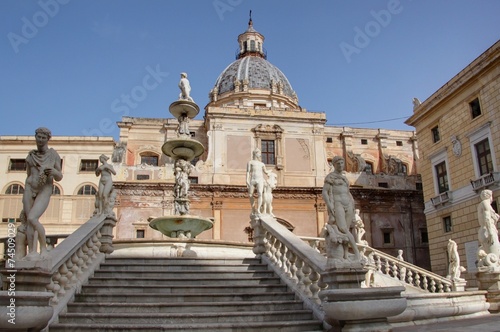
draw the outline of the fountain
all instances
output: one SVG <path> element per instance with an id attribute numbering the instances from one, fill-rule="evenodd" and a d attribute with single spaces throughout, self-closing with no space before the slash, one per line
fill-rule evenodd
<path id="1" fill-rule="evenodd" d="M 174 160 L 174 175 L 175 179 L 174 192 L 174 215 L 150 218 L 149 226 L 154 229 L 159 231 L 163 234 L 173 238 L 194 238 L 200 233 L 213 227 L 213 221 L 209 219 L 199 217 L 190 214 L 189 187 L 190 187 L 189 174 L 194 167 L 190 162 L 195 158 L 203 154 L 205 150 L 202 144 L 191 137 L 189 130 L 189 121 L 195 117 L 199 112 L 199 107 L 190 96 L 190 86 L 185 73 L 181 73 L 181 80 L 179 84 L 181 91 L 178 101 L 172 103 L 169 108 L 171 114 L 178 119 L 179 123 L 177 130 L 177 138 L 167 140 L 162 147 L 163 153 Z"/>

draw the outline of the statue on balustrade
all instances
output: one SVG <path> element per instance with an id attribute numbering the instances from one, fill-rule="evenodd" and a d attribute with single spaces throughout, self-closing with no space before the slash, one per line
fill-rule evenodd
<path id="1" fill-rule="evenodd" d="M 354 237 L 350 232 L 351 225 L 355 219 L 354 200 L 350 192 L 350 185 L 344 171 L 345 163 L 344 158 L 337 156 L 332 161 L 334 170 L 326 176 L 322 192 L 323 197 L 326 204 L 329 217 L 328 223 L 325 226 L 325 236 L 328 261 L 331 263 L 337 261 L 360 261 L 361 257 Z M 354 253 L 354 258 L 349 256 L 349 245 Z"/>
<path id="2" fill-rule="evenodd" d="M 264 189 L 265 181 L 264 174 L 268 175 L 269 171 L 266 169 L 265 165 L 261 160 L 261 153 L 260 149 L 254 149 L 252 160 L 247 163 L 246 178 L 246 182 L 250 199 L 250 203 L 252 208 L 252 213 L 260 214 L 262 210 Z M 256 190 L 257 194 L 257 204 L 255 204 L 254 194 Z"/>
<path id="3" fill-rule="evenodd" d="M 500 244 L 498 236 L 498 230 L 496 225 L 500 217 L 494 210 L 491 205 L 493 198 L 493 194 L 491 190 L 486 189 L 481 191 L 480 195 L 481 201 L 477 207 L 478 220 L 479 224 L 478 237 L 479 246 L 478 253 L 478 270 L 481 272 L 496 272 L 500 271 L 500 265 L 499 261 L 500 255 Z"/>
<path id="4" fill-rule="evenodd" d="M 273 198 L 272 194 L 272 190 L 276 188 L 277 184 L 277 174 L 272 171 L 268 171 L 267 176 L 268 174 L 268 177 L 265 181 L 263 192 L 263 202 L 262 211 L 260 211 L 264 214 L 268 214 L 274 217 L 272 204 Z"/>
<path id="5" fill-rule="evenodd" d="M 447 249 L 449 260 L 448 273 L 449 274 L 445 277 L 453 281 L 465 281 L 465 279 L 461 278 L 461 273 L 467 271 L 464 267 L 460 265 L 460 256 L 459 256 L 457 243 L 451 239 L 449 239 Z"/>
<path id="6" fill-rule="evenodd" d="M 44 227 L 39 220 L 42 215 L 48 207 L 53 190 L 53 185 L 54 181 L 60 181 L 63 177 L 61 169 L 61 159 L 58 153 L 52 148 L 48 148 L 48 143 L 52 136 L 50 130 L 41 126 L 35 132 L 35 137 L 37 149 L 31 150 L 26 158 L 27 176 L 25 183 L 25 188 L 22 201 L 23 207 L 20 218 L 22 223 L 18 228 L 18 233 L 16 236 L 16 257 L 26 260 L 39 260 L 47 257 L 46 235 Z M 38 245 L 41 249 L 38 253 Z"/>
<path id="7" fill-rule="evenodd" d="M 113 211 L 114 205 L 116 198 L 116 192 L 113 188 L 113 184 L 112 175 L 116 175 L 116 171 L 114 169 L 112 165 L 107 162 L 110 158 L 103 154 L 99 158 L 101 165 L 97 168 L 95 172 L 96 176 L 100 176 L 99 185 L 98 191 L 96 195 L 96 208 L 93 215 L 98 215 L 102 214 L 109 215 L 114 215 Z"/>

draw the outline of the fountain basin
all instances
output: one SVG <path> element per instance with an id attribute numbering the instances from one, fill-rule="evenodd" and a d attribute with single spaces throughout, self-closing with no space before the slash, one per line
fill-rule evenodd
<path id="1" fill-rule="evenodd" d="M 154 229 L 160 231 L 161 233 L 170 237 L 178 237 L 179 232 L 186 234 L 190 233 L 190 237 L 194 238 L 202 232 L 212 228 L 214 221 L 209 219 L 191 215 L 175 215 L 171 216 L 166 216 L 154 218 L 150 220 L 149 226 Z"/>
<path id="2" fill-rule="evenodd" d="M 180 100 L 175 102 L 174 102 L 170 105 L 169 110 L 172 115 L 177 119 L 184 114 L 189 118 L 191 119 L 195 117 L 199 112 L 199 108 L 197 104 L 193 102 L 186 100 Z"/>
<path id="3" fill-rule="evenodd" d="M 171 139 L 162 145 L 162 150 L 164 154 L 174 159 L 182 159 L 190 161 L 199 156 L 203 154 L 205 150 L 201 143 L 188 137 L 181 137 L 179 138 Z"/>

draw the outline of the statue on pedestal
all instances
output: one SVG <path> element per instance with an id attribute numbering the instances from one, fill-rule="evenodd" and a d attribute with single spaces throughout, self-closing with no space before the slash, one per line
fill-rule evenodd
<path id="1" fill-rule="evenodd" d="M 262 210 L 264 187 L 265 183 L 264 174 L 269 174 L 268 170 L 266 169 L 265 165 L 261 160 L 261 152 L 258 148 L 253 151 L 253 159 L 247 163 L 246 182 L 250 199 L 250 203 L 252 207 L 252 213 L 260 214 Z M 257 204 L 255 204 L 254 193 L 257 189 Z"/>
<path id="2" fill-rule="evenodd" d="M 497 223 L 500 217 L 494 210 L 491 205 L 493 198 L 493 194 L 491 190 L 486 189 L 481 191 L 480 195 L 481 201 L 477 206 L 478 220 L 479 224 L 478 237 L 479 246 L 478 253 L 478 268 L 480 272 L 491 272 L 500 270 L 500 264 L 499 260 L 500 256 L 500 244 L 498 236 Z"/>
<path id="3" fill-rule="evenodd" d="M 102 214 L 113 215 L 113 209 L 116 197 L 116 193 L 113 189 L 113 184 L 112 175 L 116 175 L 116 171 L 114 169 L 112 165 L 107 162 L 110 158 L 103 154 L 99 158 L 101 164 L 95 171 L 96 176 L 100 176 L 99 185 L 98 191 L 96 195 L 96 210 L 94 211 L 94 215 Z"/>
<path id="4" fill-rule="evenodd" d="M 342 261 L 349 261 L 352 259 L 348 256 L 349 244 L 354 253 L 354 261 L 360 261 L 361 257 L 354 237 L 349 230 L 355 217 L 354 200 L 349 190 L 350 184 L 344 173 L 345 162 L 343 157 L 335 156 L 332 162 L 334 170 L 326 176 L 323 188 L 322 194 L 326 204 L 329 217 L 328 223 L 326 225 L 326 237 L 327 256 L 329 262 Z"/>
<path id="5" fill-rule="evenodd" d="M 187 78 L 187 73 L 184 72 L 180 74 L 181 78 L 179 85 L 181 92 L 179 96 L 179 100 L 187 100 L 193 102 L 195 101 L 190 97 L 190 95 L 191 89 L 189 80 Z"/>
<path id="6" fill-rule="evenodd" d="M 53 149 L 48 147 L 48 143 L 52 135 L 50 130 L 41 126 L 35 132 L 35 136 L 37 149 L 30 151 L 26 159 L 27 171 L 27 178 L 25 182 L 25 190 L 23 196 L 23 210 L 21 218 L 23 222 L 19 229 L 20 235 L 16 238 L 19 249 L 15 250 L 23 254 L 26 252 L 26 244 L 28 248 L 28 254 L 22 259 L 27 260 L 37 260 L 45 258 L 47 254 L 45 230 L 39 219 L 48 207 L 53 190 L 53 181 L 60 181 L 63 177 L 61 170 L 61 159 L 58 153 Z M 39 242 L 40 248 L 40 254 L 37 250 Z"/>
<path id="7" fill-rule="evenodd" d="M 461 273 L 467 271 L 464 267 L 460 265 L 460 257 L 458 251 L 457 243 L 451 239 L 449 239 L 447 249 L 449 260 L 448 273 L 446 277 L 447 278 L 453 281 L 465 281 L 465 279 L 461 278 Z"/>

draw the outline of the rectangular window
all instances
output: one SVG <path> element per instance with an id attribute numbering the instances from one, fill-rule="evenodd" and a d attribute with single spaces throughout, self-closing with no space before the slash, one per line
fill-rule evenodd
<path id="1" fill-rule="evenodd" d="M 145 230 L 136 230 L 136 238 L 145 238 Z"/>
<path id="2" fill-rule="evenodd" d="M 361 144 L 363 145 L 367 145 L 368 144 L 368 140 L 366 139 L 361 139 Z"/>
<path id="3" fill-rule="evenodd" d="M 5 223 L 9 223 L 20 222 L 20 219 L 18 218 L 2 218 L 2 222 Z"/>
<path id="4" fill-rule="evenodd" d="M 141 156 L 141 164 L 153 166 L 158 166 L 158 156 L 154 155 L 143 155 L 145 156 Z"/>
<path id="5" fill-rule="evenodd" d="M 389 246 L 393 245 L 394 241 L 393 240 L 393 230 L 391 229 L 382 229 L 383 237 L 383 242 L 384 246 Z"/>
<path id="6" fill-rule="evenodd" d="M 327 137 L 326 140 L 327 143 L 332 143 L 333 142 L 333 138 L 331 137 Z"/>
<path id="7" fill-rule="evenodd" d="M 438 186 L 438 192 L 441 193 L 445 192 L 449 190 L 447 173 L 446 166 L 446 162 L 443 161 L 435 166 L 435 168 Z"/>
<path id="8" fill-rule="evenodd" d="M 273 165 L 275 164 L 275 141 L 273 140 L 262 140 L 261 143 L 261 151 L 262 161 L 264 164 Z"/>
<path id="9" fill-rule="evenodd" d="M 91 159 L 93 160 L 87 159 L 82 159 L 80 163 L 80 171 L 83 172 L 95 172 L 98 166 L 98 160 L 96 159 Z"/>
<path id="10" fill-rule="evenodd" d="M 190 177 L 188 178 L 190 183 L 191 184 L 198 184 L 198 177 Z"/>
<path id="11" fill-rule="evenodd" d="M 428 244 L 429 242 L 428 237 L 428 233 L 426 229 L 421 229 L 420 232 L 420 236 L 421 244 Z"/>
<path id="12" fill-rule="evenodd" d="M 472 118 L 473 119 L 481 115 L 481 109 L 478 97 L 471 102 L 469 104 L 470 109 Z"/>
<path id="13" fill-rule="evenodd" d="M 440 141 L 440 137 L 439 128 L 440 127 L 436 126 L 435 127 L 431 129 L 433 142 L 436 143 L 436 142 Z"/>
<path id="14" fill-rule="evenodd" d="M 401 141 L 396 141 L 396 145 L 399 146 L 403 146 L 403 142 Z"/>
<path id="15" fill-rule="evenodd" d="M 447 216 L 443 218 L 443 228 L 445 233 L 451 232 L 452 230 L 452 223 L 451 216 Z"/>
<path id="16" fill-rule="evenodd" d="M 150 175 L 146 174 L 137 174 L 136 176 L 136 180 L 148 180 L 150 179 Z"/>
<path id="17" fill-rule="evenodd" d="M 25 159 L 10 159 L 9 166 L 9 171 L 26 171 L 26 163 Z"/>
<path id="18" fill-rule="evenodd" d="M 493 172 L 493 168 L 492 157 L 488 138 L 487 138 L 475 144 L 477 160 L 479 168 L 480 176 Z"/>

